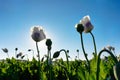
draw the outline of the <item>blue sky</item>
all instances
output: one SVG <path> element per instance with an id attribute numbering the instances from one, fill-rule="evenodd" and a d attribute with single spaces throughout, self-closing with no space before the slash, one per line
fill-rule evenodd
<path id="1" fill-rule="evenodd" d="M 70 56 L 74 59 L 76 55 L 77 57 L 76 49 L 80 49 L 80 59 L 84 59 L 84 57 L 81 49 L 80 40 L 79 34 L 76 31 L 75 27 L 74 27 L 76 23 L 79 23 L 80 19 L 85 16 L 89 15 L 91 19 L 91 22 L 94 26 L 93 33 L 95 37 L 97 46 L 98 53 L 104 46 L 110 45 L 114 46 L 116 50 L 116 55 L 119 55 L 120 51 L 120 36 L 119 38 L 120 30 L 120 25 L 119 27 L 120 19 L 120 4 L 119 6 L 120 1 L 118 0 L 0 0 L 0 48 L 8 48 L 9 52 L 9 54 L 11 57 L 15 55 L 15 51 L 14 50 L 16 47 L 19 48 L 18 52 L 22 52 L 25 54 L 27 53 L 29 57 L 31 57 L 31 53 L 27 51 L 30 48 L 34 49 L 36 54 L 35 42 L 31 39 L 30 32 L 30 28 L 35 25 L 38 25 L 43 26 L 44 30 L 46 31 L 47 37 L 51 38 L 53 42 L 52 49 L 52 54 L 56 51 L 62 49 L 70 50 Z M 93 57 L 92 56 L 92 53 L 94 50 L 91 36 L 88 34 L 83 34 L 84 36 L 84 40 L 86 52 L 88 53 L 89 58 Z M 47 53 L 47 50 L 45 45 L 45 41 L 43 41 L 39 43 L 39 47 L 41 55 L 42 56 Z M 0 59 L 6 58 L 8 56 L 0 50 Z M 64 57 L 64 54 L 60 56 L 60 57 Z"/>

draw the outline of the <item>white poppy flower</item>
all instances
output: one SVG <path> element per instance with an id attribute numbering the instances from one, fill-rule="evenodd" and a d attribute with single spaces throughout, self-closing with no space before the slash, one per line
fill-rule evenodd
<path id="1" fill-rule="evenodd" d="M 34 41 L 38 42 L 46 38 L 46 36 L 44 32 L 42 27 L 40 26 L 34 26 L 31 30 L 32 33 L 31 36 Z"/>
<path id="2" fill-rule="evenodd" d="M 102 50 L 106 50 L 106 47 L 103 47 Z"/>
<path id="3" fill-rule="evenodd" d="M 84 32 L 86 33 L 90 32 L 93 28 L 93 26 L 90 21 L 90 17 L 87 15 L 88 16 L 84 16 L 83 19 L 80 20 L 80 25 L 81 23 L 84 27 Z"/>

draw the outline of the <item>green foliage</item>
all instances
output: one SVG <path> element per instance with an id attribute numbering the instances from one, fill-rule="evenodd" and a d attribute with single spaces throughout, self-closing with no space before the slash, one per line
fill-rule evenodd
<path id="1" fill-rule="evenodd" d="M 96 76 L 96 59 L 95 57 L 90 60 L 90 68 L 91 66 L 90 75 L 89 73 L 87 67 L 88 69 L 87 64 L 87 62 L 82 60 L 69 61 L 69 68 L 68 70 L 67 63 L 67 62 L 62 59 L 58 59 L 58 60 L 52 62 L 51 68 L 52 72 L 52 79 L 55 80 L 62 80 L 60 79 L 65 80 L 95 80 Z M 11 59 L 8 59 L 0 61 L 0 80 L 10 80 L 8 79 L 15 80 L 37 80 L 39 79 L 38 70 L 39 66 L 38 68 L 38 62 L 34 57 L 32 61 L 21 60 L 17 60 L 14 58 Z M 105 80 L 109 74 L 109 77 L 113 72 L 112 68 L 115 63 L 114 62 L 110 56 L 108 56 L 107 61 L 104 59 L 101 60 L 100 67 L 100 80 Z M 47 60 L 41 63 L 41 67 L 42 65 L 41 70 L 42 76 L 44 80 L 49 80 L 50 76 L 49 78 L 49 72 L 47 72 L 49 68 L 50 65 L 47 65 Z"/>

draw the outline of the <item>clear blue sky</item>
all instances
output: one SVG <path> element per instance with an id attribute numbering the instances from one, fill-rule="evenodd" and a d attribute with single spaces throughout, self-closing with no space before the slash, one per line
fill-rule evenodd
<path id="1" fill-rule="evenodd" d="M 83 52 L 82 54 L 81 48 L 79 35 L 76 31 L 74 25 L 79 22 L 82 17 L 86 15 L 90 15 L 91 21 L 94 26 L 93 33 L 95 37 L 97 46 L 98 53 L 104 46 L 110 45 L 114 46 L 116 49 L 117 56 L 120 52 L 120 36 L 119 38 L 120 32 L 120 4 L 119 6 L 120 2 L 119 0 L 0 0 L 0 48 L 8 48 L 10 56 L 14 56 L 15 51 L 13 50 L 17 47 L 19 48 L 18 52 L 20 52 L 27 53 L 31 58 L 31 53 L 26 51 L 30 48 L 34 48 L 36 54 L 35 42 L 31 39 L 30 34 L 30 28 L 35 25 L 39 25 L 43 26 L 44 29 L 53 42 L 52 49 L 52 53 L 63 48 L 66 49 L 70 50 L 70 56 L 74 59 L 77 54 L 76 53 L 76 49 L 80 49 L 80 59 L 84 59 Z M 88 53 L 89 58 L 91 58 L 92 57 L 93 47 L 91 36 L 88 34 L 84 34 L 84 40 L 86 52 Z M 44 46 L 44 41 L 43 41 L 39 43 L 39 48 L 41 52 L 41 56 L 47 53 L 47 50 L 45 44 Z M 5 58 L 8 56 L 0 50 L 0 59 Z M 61 57 L 63 56 L 64 58 L 64 53 Z"/>

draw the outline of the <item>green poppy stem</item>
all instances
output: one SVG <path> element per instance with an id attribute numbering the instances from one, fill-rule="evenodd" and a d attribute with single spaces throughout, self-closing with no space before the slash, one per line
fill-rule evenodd
<path id="1" fill-rule="evenodd" d="M 110 54 L 113 59 L 115 63 L 118 63 L 118 61 L 111 51 L 104 49 L 105 50 L 101 50 L 98 55 L 97 66 L 97 67 L 96 80 L 99 80 L 99 76 L 100 68 L 100 61 L 101 61 L 100 57 L 103 52 L 106 52 Z"/>
<path id="2" fill-rule="evenodd" d="M 7 53 L 8 58 L 10 58 L 8 52 Z"/>
<path id="3" fill-rule="evenodd" d="M 80 33 L 81 41 L 82 49 L 86 60 L 88 64 L 88 69 L 90 74 L 90 63 L 87 57 L 84 47 L 83 40 L 82 33 Z"/>
<path id="4" fill-rule="evenodd" d="M 17 51 L 15 51 L 15 58 L 17 58 Z"/>
<path id="5" fill-rule="evenodd" d="M 67 51 L 65 49 L 61 49 L 60 52 L 63 51 L 65 52 L 67 63 L 68 69 L 69 71 L 69 63 Z"/>
<path id="6" fill-rule="evenodd" d="M 94 48 L 95 54 L 97 54 L 97 50 L 95 40 L 94 36 L 91 31 L 90 33 L 93 39 Z"/>
<path id="7" fill-rule="evenodd" d="M 38 45 L 36 41 L 36 45 L 38 56 L 38 70 L 39 80 L 41 80 L 41 66 L 40 59 L 40 55 Z"/>
<path id="8" fill-rule="evenodd" d="M 49 65 L 49 76 L 50 80 L 52 80 L 52 71 L 51 58 L 51 50 L 48 49 L 48 54 L 47 61 L 47 65 Z M 49 58 L 50 61 L 48 61 Z M 49 62 L 50 62 L 50 63 L 49 64 Z"/>

